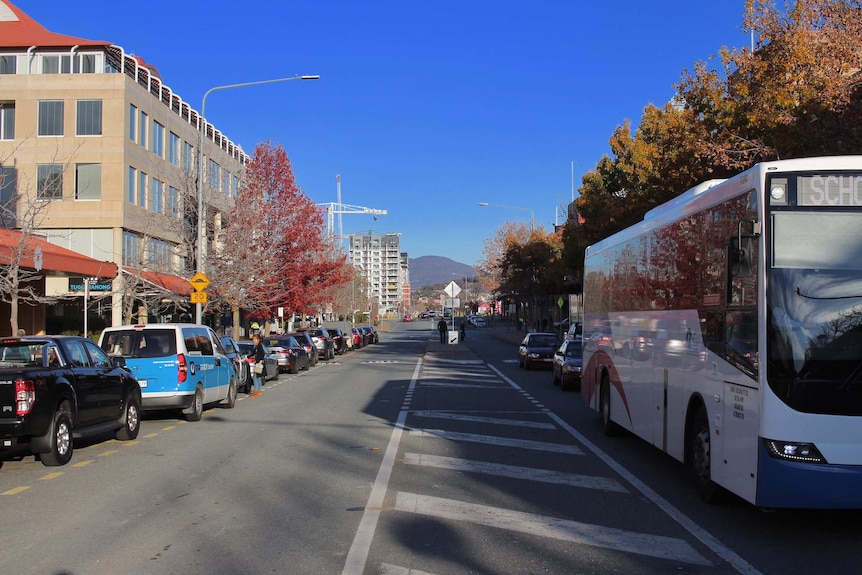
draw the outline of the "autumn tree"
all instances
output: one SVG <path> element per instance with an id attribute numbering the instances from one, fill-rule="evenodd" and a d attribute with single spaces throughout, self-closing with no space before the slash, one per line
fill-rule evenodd
<path id="1" fill-rule="evenodd" d="M 484 259 L 477 262 L 474 267 L 477 272 L 479 281 L 487 291 L 498 291 L 506 272 L 505 265 L 505 254 L 512 246 L 524 244 L 530 242 L 531 231 L 530 227 L 522 222 L 507 221 L 501 227 L 496 230 L 494 235 L 485 239 L 483 251 Z"/>
<path id="2" fill-rule="evenodd" d="M 305 311 L 317 302 L 317 295 L 329 287 L 349 280 L 345 256 L 332 248 L 331 242 L 325 237 L 323 216 L 315 203 L 302 192 L 296 183 L 288 155 L 281 145 L 266 142 L 258 145 L 247 168 L 245 185 L 240 190 L 223 235 L 222 250 L 215 259 L 216 276 L 212 286 L 232 305 L 236 326 L 240 309 L 249 310 L 254 317 L 273 318 L 278 307 L 291 311 Z"/>

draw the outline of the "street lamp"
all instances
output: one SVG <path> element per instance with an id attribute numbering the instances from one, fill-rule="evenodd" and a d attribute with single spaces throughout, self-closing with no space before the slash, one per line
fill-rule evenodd
<path id="1" fill-rule="evenodd" d="M 196 273 L 203 273 L 203 264 L 205 235 L 204 200 L 203 182 L 204 176 L 204 165 L 203 144 L 206 129 L 205 110 L 206 99 L 212 92 L 221 90 L 296 80 L 318 80 L 320 75 L 296 75 L 291 77 L 241 83 L 214 87 L 208 90 L 203 96 L 199 118 L 198 165 L 198 181 L 197 185 L 198 205 L 198 240 Z M 202 303 L 196 303 L 196 323 L 202 323 Z"/>
<path id="2" fill-rule="evenodd" d="M 530 213 L 530 226 L 531 232 L 534 227 L 535 220 L 533 211 L 529 208 L 517 206 L 510 205 L 506 205 L 484 202 L 479 202 L 477 206 L 483 207 L 487 207 L 492 206 L 526 211 Z"/>

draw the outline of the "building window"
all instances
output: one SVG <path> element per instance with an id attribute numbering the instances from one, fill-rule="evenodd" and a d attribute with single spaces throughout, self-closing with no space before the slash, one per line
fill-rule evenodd
<path id="1" fill-rule="evenodd" d="M 160 158 L 164 158 L 164 126 L 157 121 L 153 121 L 152 148 L 153 153 Z"/>
<path id="2" fill-rule="evenodd" d="M 129 112 L 129 139 L 134 142 L 136 139 L 136 129 L 137 109 L 134 105 L 130 105 Z"/>
<path id="3" fill-rule="evenodd" d="M 237 198 L 238 194 L 239 180 L 237 176 L 232 177 L 232 182 L 231 195 L 233 198 Z"/>
<path id="4" fill-rule="evenodd" d="M 79 54 L 75 56 L 74 67 L 74 73 L 96 73 L 96 64 L 97 54 Z"/>
<path id="5" fill-rule="evenodd" d="M 102 100 L 77 100 L 77 109 L 76 134 L 80 136 L 83 135 L 102 135 Z"/>
<path id="6" fill-rule="evenodd" d="M 41 55 L 41 74 L 66 74 L 70 73 L 70 55 Z"/>
<path id="7" fill-rule="evenodd" d="M 139 172 L 138 185 L 138 205 L 141 207 L 146 208 L 146 201 L 147 179 L 147 174 L 142 171 Z"/>
<path id="8" fill-rule="evenodd" d="M 136 169 L 130 166 L 129 165 L 128 172 L 128 196 L 127 196 L 129 204 L 135 204 L 135 197 Z"/>
<path id="9" fill-rule="evenodd" d="M 0 140 L 10 140 L 14 139 L 15 118 L 15 102 L 0 102 Z"/>
<path id="10" fill-rule="evenodd" d="M 0 74 L 17 74 L 17 55 L 0 55 Z"/>
<path id="11" fill-rule="evenodd" d="M 84 164 L 76 164 L 75 195 L 75 200 L 96 200 L 101 199 L 101 164 L 97 163 L 88 163 Z"/>
<path id="12" fill-rule="evenodd" d="M 63 177 L 63 165 L 59 164 L 37 164 L 37 198 L 47 200 L 62 199 Z"/>
<path id="13" fill-rule="evenodd" d="M 180 217 L 179 190 L 173 186 L 169 186 L 167 198 L 167 213 L 170 217 L 178 219 Z"/>
<path id="14" fill-rule="evenodd" d="M 193 169 L 194 163 L 194 149 L 192 145 L 187 142 L 183 142 L 183 169 L 187 174 L 191 174 Z"/>
<path id="15" fill-rule="evenodd" d="M 209 158 L 208 165 L 209 169 L 208 171 L 209 179 L 209 183 L 212 188 L 217 191 L 219 189 L 220 177 L 220 166 L 216 162 Z"/>
<path id="16" fill-rule="evenodd" d="M 179 136 L 171 131 L 169 134 L 169 148 L 168 152 L 169 156 L 169 162 L 173 165 L 179 167 L 180 140 Z"/>
<path id="17" fill-rule="evenodd" d="M 64 112 L 64 102 L 61 100 L 41 100 L 38 104 L 38 136 L 63 136 Z"/>
<path id="18" fill-rule="evenodd" d="M 226 196 L 230 196 L 230 172 L 226 169 L 222 169 L 222 185 L 221 190 Z"/>
<path id="19" fill-rule="evenodd" d="M 150 204 L 151 204 L 151 210 L 155 213 L 161 214 L 164 213 L 164 183 L 156 178 L 152 178 L 152 192 Z"/>
<path id="20" fill-rule="evenodd" d="M 142 147 L 147 148 L 147 142 L 148 116 L 145 112 L 141 111 L 139 116 L 138 135 L 139 137 L 138 142 Z"/>
<path id="21" fill-rule="evenodd" d="M 123 231 L 122 263 L 124 266 L 139 267 L 140 263 L 140 238 L 138 235 L 128 231 Z"/>

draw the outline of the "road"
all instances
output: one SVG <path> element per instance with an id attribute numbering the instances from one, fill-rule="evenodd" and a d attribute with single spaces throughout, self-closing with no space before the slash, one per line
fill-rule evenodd
<path id="1" fill-rule="evenodd" d="M 734 498 L 718 507 L 701 504 L 679 463 L 632 437 L 604 438 L 594 415 L 577 395 L 552 386 L 550 372 L 518 370 L 513 345 L 497 338 L 491 330 L 469 330 L 466 343 L 440 347 L 433 321 L 384 325 L 380 344 L 347 354 L 295 376 L 286 374 L 265 386 L 262 398 L 242 397 L 234 410 L 210 407 L 201 422 L 185 423 L 173 413 L 148 413 L 136 442 L 93 441 L 77 447 L 71 464 L 51 469 L 29 458 L 5 463 L 0 473 L 0 525 L 4 538 L 0 572 L 75 575 L 130 573 L 235 573 L 437 575 L 461 573 L 752 573 L 862 573 L 858 545 L 862 531 L 862 512 L 764 512 Z"/>

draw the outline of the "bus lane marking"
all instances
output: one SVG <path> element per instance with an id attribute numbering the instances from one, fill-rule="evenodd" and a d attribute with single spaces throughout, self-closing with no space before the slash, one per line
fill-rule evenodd
<path id="1" fill-rule="evenodd" d="M 18 494 L 29 489 L 31 487 L 27 486 L 21 486 L 6 491 L 1 494 L 4 496 L 9 496 Z"/>
<path id="2" fill-rule="evenodd" d="M 583 488 L 622 493 L 630 492 L 616 480 L 611 478 L 593 476 L 502 464 L 423 454 L 406 453 L 403 460 L 405 464 L 503 477 Z"/>
<path id="3" fill-rule="evenodd" d="M 445 419 L 502 425 L 554 430 L 558 428 L 552 423 L 518 420 L 467 415 L 457 413 L 440 411 L 415 411 L 411 415 L 418 417 Z"/>
<path id="4" fill-rule="evenodd" d="M 711 562 L 695 550 L 688 542 L 677 538 L 636 532 L 527 513 L 400 491 L 396 497 L 395 509 L 403 512 L 476 524 L 547 538 L 663 559 L 705 566 L 714 566 Z"/>

